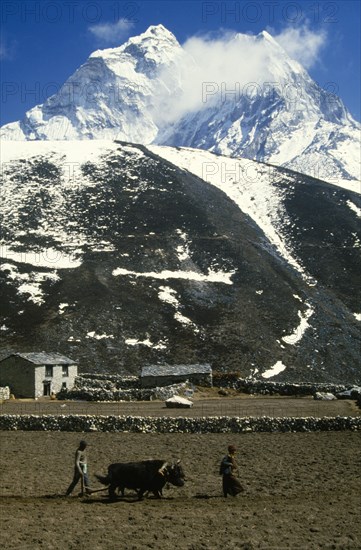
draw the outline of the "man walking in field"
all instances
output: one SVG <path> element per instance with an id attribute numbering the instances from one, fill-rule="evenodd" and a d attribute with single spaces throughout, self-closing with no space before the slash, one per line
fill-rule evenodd
<path id="1" fill-rule="evenodd" d="M 84 496 L 84 487 L 86 494 L 90 494 L 89 481 L 87 470 L 87 461 L 86 450 L 87 444 L 84 440 L 80 441 L 78 449 L 76 450 L 75 457 L 74 472 L 73 479 L 66 492 L 66 496 L 70 495 L 79 481 L 81 479 L 81 495 Z"/>

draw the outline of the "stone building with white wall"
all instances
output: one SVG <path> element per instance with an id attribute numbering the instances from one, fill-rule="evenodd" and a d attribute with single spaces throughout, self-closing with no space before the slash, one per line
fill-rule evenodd
<path id="1" fill-rule="evenodd" d="M 58 353 L 32 352 L 30 353 L 17 353 L 9 355 L 0 361 L 0 386 L 9 386 L 11 393 L 18 397 L 36 398 L 44 396 L 49 396 L 53 393 L 57 393 L 63 389 L 71 389 L 74 385 L 74 381 L 77 374 L 77 365 L 75 361 Z"/>

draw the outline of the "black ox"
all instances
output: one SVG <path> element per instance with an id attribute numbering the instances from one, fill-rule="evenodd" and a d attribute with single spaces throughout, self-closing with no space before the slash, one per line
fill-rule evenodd
<path id="1" fill-rule="evenodd" d="M 144 460 L 146 461 L 123 463 L 116 463 L 109 465 L 107 477 L 96 475 L 96 477 L 102 484 L 109 485 L 109 496 L 111 500 L 116 500 L 116 490 L 119 489 L 123 495 L 126 488 L 135 490 L 138 494 L 138 500 L 142 499 L 145 492 L 152 492 L 157 498 L 161 498 L 162 494 L 162 490 L 166 483 L 169 483 L 179 487 L 184 485 L 185 476 L 179 460 L 171 464 L 163 460 Z"/>

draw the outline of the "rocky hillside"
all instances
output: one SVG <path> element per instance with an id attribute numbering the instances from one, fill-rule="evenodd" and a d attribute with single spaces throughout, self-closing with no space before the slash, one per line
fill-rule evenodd
<path id="1" fill-rule="evenodd" d="M 293 172 L 254 162 L 255 178 L 232 181 L 220 175 L 226 159 L 210 153 L 157 147 L 151 149 L 120 142 L 23 142 L 15 150 L 10 141 L 3 149 L 2 218 L 0 279 L 1 321 L 1 352 L 42 350 L 58 351 L 79 361 L 80 369 L 86 372 L 138 373 L 141 366 L 151 363 L 210 363 L 218 371 L 239 371 L 241 375 L 290 381 L 358 382 L 359 378 L 360 312 L 359 292 L 360 202 L 359 195 Z"/>

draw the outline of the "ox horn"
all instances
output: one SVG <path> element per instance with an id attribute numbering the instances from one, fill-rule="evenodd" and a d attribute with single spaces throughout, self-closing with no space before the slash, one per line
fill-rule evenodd
<path id="1" fill-rule="evenodd" d="M 161 474 L 163 474 L 164 471 L 168 465 L 167 461 L 166 463 L 165 461 L 164 463 L 158 471 Z"/>

